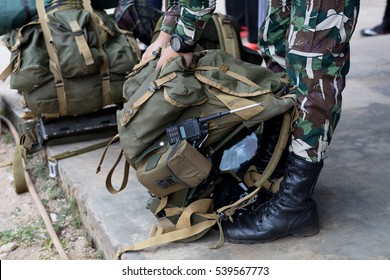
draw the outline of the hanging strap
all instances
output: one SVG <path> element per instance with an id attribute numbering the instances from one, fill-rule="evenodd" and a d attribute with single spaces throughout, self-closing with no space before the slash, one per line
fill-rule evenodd
<path id="1" fill-rule="evenodd" d="M 122 149 L 116 161 L 111 169 L 107 175 L 106 180 L 106 189 L 112 194 L 116 194 L 122 191 L 126 186 L 128 181 L 130 169 L 130 165 L 127 160 L 125 161 L 124 168 L 123 177 L 121 185 L 119 189 L 115 189 L 112 183 L 112 177 L 115 171 L 123 156 L 123 149 Z M 119 134 L 117 134 L 108 142 L 104 151 L 101 158 L 97 168 L 96 173 L 99 173 L 101 169 L 101 166 L 107 153 L 108 149 L 112 143 L 116 142 L 119 138 Z"/>
<path id="2" fill-rule="evenodd" d="M 10 76 L 13 71 L 14 67 L 14 64 L 17 59 L 18 55 L 14 56 L 10 63 L 3 71 L 0 75 L 0 81 L 5 82 L 6 79 Z"/>
<path id="3" fill-rule="evenodd" d="M 109 142 L 113 141 L 111 140 L 104 140 L 106 141 L 99 142 L 95 144 L 89 145 L 85 147 L 78 149 L 70 151 L 68 151 L 55 155 L 48 157 L 48 160 L 51 161 L 55 161 L 67 158 L 78 155 L 86 153 L 103 147 L 107 146 Z"/>

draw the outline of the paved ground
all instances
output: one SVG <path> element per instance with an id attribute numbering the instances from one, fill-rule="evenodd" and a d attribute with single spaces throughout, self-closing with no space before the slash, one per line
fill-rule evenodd
<path id="1" fill-rule="evenodd" d="M 360 28 L 371 27 L 380 22 L 384 9 L 385 1 L 373 1 L 363 0 L 357 31 L 352 41 L 352 59 L 351 70 L 347 80 L 347 88 L 344 93 L 344 101 L 343 114 L 332 143 L 314 195 L 319 207 L 321 224 L 321 232 L 313 237 L 300 239 L 289 237 L 267 244 L 245 246 L 226 243 L 223 247 L 217 250 L 209 249 L 218 239 L 216 233 L 211 232 L 202 240 L 187 244 L 173 244 L 126 255 L 126 259 L 371 259 L 390 259 L 390 172 L 390 122 L 388 122 L 390 109 L 390 35 L 374 38 L 364 38 L 359 35 Z M 103 150 L 99 150 L 59 161 L 60 179 L 68 194 L 77 200 L 86 227 L 95 240 L 98 248 L 104 251 L 106 258 L 112 259 L 117 247 L 143 240 L 148 234 L 154 218 L 144 205 L 149 196 L 132 173 L 127 187 L 121 194 L 110 195 L 105 188 L 105 177 L 119 153 L 119 145 L 115 144 L 111 149 L 100 173 L 96 175 L 95 170 Z M 19 105 L 17 96 L 4 84 L 0 84 L 0 93 L 2 98 L 0 111 L 13 108 L 15 113 Z M 70 145 L 49 147 L 48 154 L 54 154 L 85 145 L 85 142 Z M 6 50 L 1 48 L 1 70 L 6 66 L 8 54 Z M 120 177 L 119 171 L 116 177 Z"/>

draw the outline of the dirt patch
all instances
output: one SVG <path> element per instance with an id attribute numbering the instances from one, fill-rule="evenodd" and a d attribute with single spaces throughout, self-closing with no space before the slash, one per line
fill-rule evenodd
<path id="1" fill-rule="evenodd" d="M 15 146 L 14 140 L 3 123 L 0 127 L 0 165 L 6 165 L 0 168 L 0 260 L 32 260 L 47 259 L 54 260 L 60 258 L 45 227 L 44 223 L 29 192 L 16 194 L 13 183 L 12 160 Z M 38 193 L 52 221 L 54 229 L 70 259 L 104 259 L 103 253 L 96 249 L 91 239 L 83 227 L 75 201 L 68 198 L 56 179 L 49 178 L 44 152 L 39 152 L 27 158 L 27 168 L 35 184 Z"/>

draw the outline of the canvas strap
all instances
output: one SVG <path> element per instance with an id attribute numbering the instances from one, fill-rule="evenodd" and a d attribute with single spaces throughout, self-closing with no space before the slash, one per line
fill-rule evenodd
<path id="1" fill-rule="evenodd" d="M 125 161 L 124 168 L 123 176 L 121 184 L 119 188 L 115 188 L 112 183 L 112 178 L 115 171 L 123 156 L 123 150 L 121 150 L 116 161 L 110 170 L 106 177 L 106 189 L 112 194 L 116 194 L 122 191 L 126 186 L 128 181 L 130 170 L 130 165 L 127 160 Z M 117 134 L 108 142 L 103 153 L 95 173 L 99 173 L 101 169 L 101 166 L 107 153 L 108 149 L 112 143 L 116 142 L 119 138 L 119 134 Z"/>
<path id="2" fill-rule="evenodd" d="M 154 246 L 166 244 L 172 242 L 186 239 L 201 233 L 210 228 L 217 223 L 218 215 L 214 214 L 207 214 L 207 212 L 210 208 L 212 201 L 211 199 L 202 199 L 194 202 L 185 208 L 175 227 L 171 225 L 165 226 L 157 226 L 153 227 L 149 238 L 136 244 L 122 247 L 116 252 L 115 259 L 120 259 L 121 255 L 128 252 L 133 252 Z M 204 220 L 196 224 L 191 224 L 191 217 L 195 214 L 201 214 Z"/>
<path id="3" fill-rule="evenodd" d="M 79 52 L 83 57 L 86 65 L 90 65 L 94 64 L 94 60 L 91 51 L 85 38 L 83 34 L 83 32 L 77 21 L 70 21 L 69 24 L 73 33 L 75 37 L 76 44 L 78 48 Z"/>
<path id="4" fill-rule="evenodd" d="M 17 56 L 14 56 L 9 65 L 4 69 L 0 75 L 0 81 L 5 82 L 6 79 L 10 76 L 13 71 L 14 67 L 14 63 L 17 59 Z"/>
<path id="5" fill-rule="evenodd" d="M 68 107 L 67 109 L 66 93 L 64 85 L 58 57 L 57 52 L 55 48 L 50 30 L 48 23 L 49 19 L 45 10 L 44 1 L 42 0 L 36 0 L 36 6 L 42 30 L 44 37 L 45 44 L 48 52 L 49 58 L 49 62 L 50 70 L 54 76 L 55 82 L 55 88 L 59 104 L 59 115 L 63 116 L 67 115 Z"/>
<path id="6" fill-rule="evenodd" d="M 98 48 L 103 58 L 103 60 L 100 67 L 100 71 L 102 84 L 103 106 L 107 106 L 107 105 L 111 104 L 111 99 L 110 94 L 111 90 L 110 85 L 109 62 L 106 54 L 103 47 L 104 44 L 107 40 L 107 34 L 111 31 L 104 27 L 104 25 L 101 19 L 94 11 L 91 5 L 91 0 L 83 0 L 83 5 L 86 10 L 90 13 L 91 17 L 91 22 L 93 27 L 95 31 L 98 36 Z"/>
<path id="7" fill-rule="evenodd" d="M 156 80 L 151 82 L 147 91 L 132 104 L 130 108 L 129 108 L 125 111 L 123 116 L 120 120 L 120 124 L 125 127 L 132 119 L 141 108 L 144 103 L 152 97 L 156 90 L 158 90 L 161 86 L 177 77 L 177 74 L 174 72 L 171 73 L 166 75 Z"/>
<path id="8" fill-rule="evenodd" d="M 211 86 L 208 91 L 213 94 L 230 110 L 238 109 L 247 106 L 256 104 L 257 102 L 244 97 L 256 96 L 268 93 L 271 91 L 266 89 L 244 94 L 235 92 L 230 89 L 225 87 L 219 83 L 210 79 L 203 75 L 202 75 L 200 71 L 212 71 L 219 70 L 223 71 L 228 75 L 250 86 L 259 87 L 254 82 L 243 76 L 239 74 L 229 70 L 225 67 L 219 67 L 206 66 L 202 67 L 195 68 L 195 76 L 198 80 L 207 85 Z M 235 112 L 235 114 L 245 120 L 249 120 L 261 112 L 265 108 L 262 106 L 256 106 L 246 110 Z M 220 91 L 224 93 L 218 92 Z"/>
<path id="9" fill-rule="evenodd" d="M 230 19 L 223 15 L 216 12 L 212 17 L 216 27 L 219 40 L 220 48 L 230 54 L 234 57 L 240 59 L 240 47 L 238 43 L 239 42 L 237 34 L 234 28 Z"/>

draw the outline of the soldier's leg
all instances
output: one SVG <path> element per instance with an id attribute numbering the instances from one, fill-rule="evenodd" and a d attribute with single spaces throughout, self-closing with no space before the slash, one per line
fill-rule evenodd
<path id="1" fill-rule="evenodd" d="M 307 1 L 292 1 L 299 4 L 292 6 L 291 23 L 287 44 L 286 69 L 291 82 L 297 87 L 297 93 L 300 114 L 293 133 L 293 139 L 289 150 L 309 162 L 318 162 L 322 160 L 327 147 L 331 141 L 333 133 L 337 125 L 341 112 L 342 92 L 345 86 L 345 78 L 349 70 L 350 62 L 350 53 L 349 42 L 354 31 L 359 10 L 359 0 L 350 1 L 309 1 L 307 5 L 303 5 Z"/>
<path id="2" fill-rule="evenodd" d="M 226 240 L 241 243 L 266 242 L 291 234 L 295 236 L 308 236 L 316 234 L 319 230 L 318 212 L 315 201 L 311 198 L 314 187 L 323 165 L 323 158 L 326 148 L 330 142 L 341 113 L 341 93 L 345 86 L 345 77 L 349 69 L 349 41 L 354 30 L 359 9 L 359 1 L 310 1 L 296 0 L 291 3 L 291 18 L 286 46 L 286 62 L 285 67 L 290 79 L 297 87 L 298 102 L 300 115 L 294 129 L 292 138 L 291 151 L 279 192 L 270 200 L 252 212 L 236 217 L 233 224 L 225 223 L 224 230 Z"/>
<path id="3" fill-rule="evenodd" d="M 259 36 L 259 47 L 267 67 L 277 73 L 285 71 L 286 63 L 285 65 L 286 45 L 285 44 L 290 23 L 291 0 L 282 1 L 278 0 L 268 0 L 267 15 L 260 29 Z"/>

